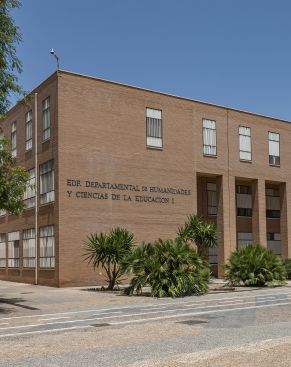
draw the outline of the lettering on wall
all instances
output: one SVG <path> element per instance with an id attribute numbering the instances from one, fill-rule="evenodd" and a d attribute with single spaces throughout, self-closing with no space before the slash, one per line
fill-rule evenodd
<path id="1" fill-rule="evenodd" d="M 72 179 L 66 179 L 67 193 L 67 197 L 73 199 L 111 200 L 114 201 L 137 202 L 142 203 L 165 204 L 175 204 L 175 198 L 179 196 L 191 196 L 191 190 L 189 189 L 173 187 L 148 186 L 133 184 L 115 183 L 109 182 Z"/>

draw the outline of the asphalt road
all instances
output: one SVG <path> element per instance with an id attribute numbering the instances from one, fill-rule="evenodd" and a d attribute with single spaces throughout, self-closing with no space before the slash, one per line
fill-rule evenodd
<path id="1" fill-rule="evenodd" d="M 290 287 L 233 293 L 212 294 L 199 297 L 189 297 L 181 299 L 162 299 L 158 300 L 145 297 L 129 297 L 91 293 L 78 290 L 57 290 L 40 287 L 27 286 L 21 297 L 17 297 L 19 285 L 14 285 L 13 291 L 8 283 L 4 281 L 2 289 L 0 285 L 0 366 L 130 366 L 134 367 L 171 366 L 261 366 L 263 360 L 265 366 L 291 366 L 291 291 Z"/>

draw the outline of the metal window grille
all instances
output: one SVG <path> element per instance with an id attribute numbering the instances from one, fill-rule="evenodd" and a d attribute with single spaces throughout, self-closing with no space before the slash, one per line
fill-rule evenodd
<path id="1" fill-rule="evenodd" d="M 162 111 L 148 108 L 146 110 L 146 128 L 147 142 L 147 146 L 151 147 L 155 147 L 162 148 L 163 144 L 162 125 Z"/>

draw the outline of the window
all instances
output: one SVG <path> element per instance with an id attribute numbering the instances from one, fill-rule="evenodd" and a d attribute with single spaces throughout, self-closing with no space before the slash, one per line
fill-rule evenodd
<path id="1" fill-rule="evenodd" d="M 270 249 L 275 252 L 276 255 L 280 256 L 281 254 L 281 242 L 280 233 L 267 233 L 267 245 L 268 249 Z"/>
<path id="2" fill-rule="evenodd" d="M 47 97 L 42 103 L 42 114 L 43 128 L 42 137 L 43 141 L 49 139 L 51 135 L 51 130 L 50 111 L 50 97 Z"/>
<path id="3" fill-rule="evenodd" d="M 251 186 L 241 185 L 236 186 L 237 191 L 236 195 L 237 211 L 237 216 L 251 217 L 252 215 L 252 199 Z"/>
<path id="4" fill-rule="evenodd" d="M 238 232 L 237 235 L 237 248 L 239 249 L 247 245 L 248 244 L 252 244 L 252 233 L 246 232 Z"/>
<path id="5" fill-rule="evenodd" d="M 30 111 L 26 113 L 25 118 L 25 135 L 26 151 L 32 149 L 32 111 Z"/>
<path id="6" fill-rule="evenodd" d="M 16 122 L 14 122 L 12 123 L 11 134 L 11 153 L 13 157 L 16 157 L 17 153 L 16 142 Z"/>
<path id="7" fill-rule="evenodd" d="M 240 156 L 240 160 L 249 161 L 251 161 L 252 157 L 251 152 L 251 129 L 247 127 L 240 126 L 239 129 L 239 146 Z"/>
<path id="8" fill-rule="evenodd" d="M 35 229 L 28 229 L 23 231 L 23 267 L 35 267 Z"/>
<path id="9" fill-rule="evenodd" d="M 8 267 L 19 267 L 19 232 L 11 232 L 9 233 L 8 234 Z"/>
<path id="10" fill-rule="evenodd" d="M 29 175 L 29 180 L 28 178 L 26 190 L 24 193 L 24 199 L 25 207 L 27 208 L 31 208 L 35 206 L 35 170 L 34 168 L 28 171 Z"/>
<path id="11" fill-rule="evenodd" d="M 216 156 L 217 152 L 216 145 L 216 122 L 211 120 L 205 119 L 203 119 L 203 151 L 204 155 Z"/>
<path id="12" fill-rule="evenodd" d="M 269 164 L 279 166 L 280 164 L 280 135 L 277 133 L 270 132 L 268 133 L 269 145 Z"/>
<path id="13" fill-rule="evenodd" d="M 266 189 L 266 217 L 269 218 L 280 218 L 280 194 L 279 189 L 267 188 Z"/>
<path id="14" fill-rule="evenodd" d="M 208 251 L 208 259 L 209 263 L 214 265 L 218 263 L 218 250 L 217 246 L 213 248 L 209 248 Z"/>
<path id="15" fill-rule="evenodd" d="M 55 226 L 51 225 L 50 226 L 40 227 L 40 267 L 45 268 L 53 268 L 55 265 L 55 242 L 54 231 L 54 227 Z"/>
<path id="16" fill-rule="evenodd" d="M 1 233 L 0 236 L 0 266 L 1 268 L 6 267 L 6 237 L 5 233 Z"/>
<path id="17" fill-rule="evenodd" d="M 217 214 L 217 200 L 216 183 L 207 183 L 207 212 L 208 216 L 216 216 Z"/>
<path id="18" fill-rule="evenodd" d="M 163 144 L 162 139 L 162 111 L 148 108 L 146 110 L 146 126 L 147 142 L 147 146 L 151 147 L 155 147 L 162 148 Z"/>
<path id="19" fill-rule="evenodd" d="M 48 203 L 54 201 L 54 162 L 55 161 L 52 160 L 40 165 L 40 204 L 43 204 Z"/>

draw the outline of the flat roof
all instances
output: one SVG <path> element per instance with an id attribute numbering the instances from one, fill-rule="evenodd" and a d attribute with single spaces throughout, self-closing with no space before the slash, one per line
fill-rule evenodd
<path id="1" fill-rule="evenodd" d="M 253 112 L 217 104 L 203 101 L 185 97 L 172 94 L 140 87 L 133 85 L 114 81 L 96 77 L 80 73 L 70 71 L 62 69 L 58 69 L 60 70 L 54 72 L 50 75 L 44 80 L 35 88 L 29 93 L 32 93 L 37 90 L 38 87 L 45 82 L 55 74 L 58 72 L 80 77 L 91 79 L 120 86 L 126 87 L 138 90 L 170 97 L 177 99 L 193 102 L 209 106 L 220 108 L 225 110 L 237 112 L 259 117 L 266 118 L 273 120 L 287 123 L 291 123 L 291 121 L 286 119 L 278 118 Z M 8 112 L 10 111 L 20 103 L 18 101 Z"/>

